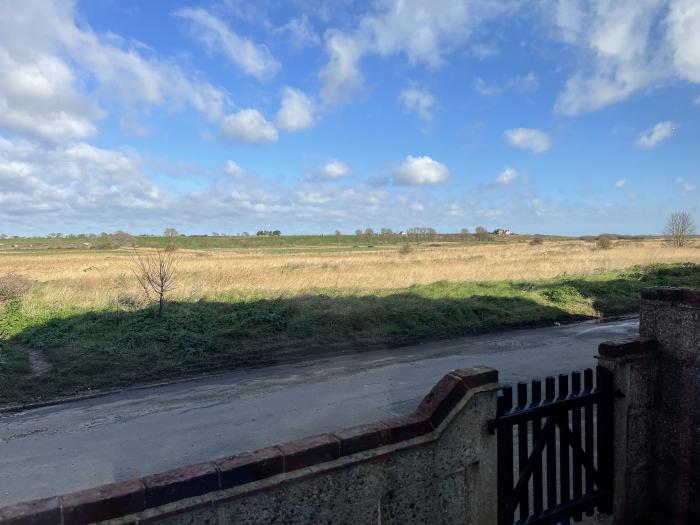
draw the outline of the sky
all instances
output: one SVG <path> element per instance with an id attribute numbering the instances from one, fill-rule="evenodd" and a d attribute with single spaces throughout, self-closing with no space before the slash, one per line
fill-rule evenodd
<path id="1" fill-rule="evenodd" d="M 371 2 L 344 0 L 244 1 L 240 0 L 0 0 L 0 233 L 12 235 L 125 231 L 156 234 L 171 226 L 186 234 L 223 233 L 277 229 L 285 233 L 352 233 L 357 229 L 432 227 L 441 232 L 503 227 L 521 233 L 584 235 L 605 232 L 632 234 L 660 234 L 670 212 L 683 209 L 700 218 L 700 2 L 694 0 L 379 0 Z"/>

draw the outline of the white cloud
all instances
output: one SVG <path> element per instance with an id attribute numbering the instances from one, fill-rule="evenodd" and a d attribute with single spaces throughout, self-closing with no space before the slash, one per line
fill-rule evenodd
<path id="1" fill-rule="evenodd" d="M 622 188 L 624 187 L 626 183 L 626 179 L 619 179 L 614 184 L 616 188 Z"/>
<path id="2" fill-rule="evenodd" d="M 674 65 L 680 77 L 691 82 L 700 83 L 700 4 L 695 0 L 673 0 L 670 5 L 670 9 L 665 22 L 668 29 L 666 37 L 672 50 Z"/>
<path id="3" fill-rule="evenodd" d="M 489 84 L 480 77 L 477 77 L 473 83 L 473 87 L 476 92 L 483 96 L 495 96 L 499 95 L 503 92 L 503 88 L 493 84 Z"/>
<path id="4" fill-rule="evenodd" d="M 670 121 L 663 121 L 658 123 L 651 128 L 644 131 L 639 135 L 635 143 L 636 147 L 643 149 L 650 149 L 669 139 L 675 131 L 675 124 Z"/>
<path id="5" fill-rule="evenodd" d="M 499 175 L 496 179 L 496 182 L 500 185 L 505 186 L 510 184 L 520 175 L 515 169 L 510 167 L 506 167 Z"/>
<path id="6" fill-rule="evenodd" d="M 276 28 L 273 32 L 277 34 L 284 34 L 288 36 L 295 48 L 300 49 L 309 46 L 320 45 L 320 38 L 316 33 L 306 14 L 302 14 L 301 16 L 290 19 L 288 23 L 283 26 Z"/>
<path id="7" fill-rule="evenodd" d="M 482 0 L 477 1 L 455 0 L 439 0 L 429 3 L 419 0 L 387 0 L 376 3 L 376 9 L 363 17 L 353 32 L 342 32 L 334 29 L 326 32 L 325 37 L 328 62 L 321 70 L 320 77 L 323 82 L 322 97 L 326 103 L 344 103 L 362 87 L 364 79 L 358 65 L 363 55 L 373 54 L 387 57 L 398 54 L 404 54 L 411 64 L 423 64 L 434 70 L 446 63 L 446 57 L 466 41 L 483 22 L 496 17 L 511 9 L 514 4 L 510 1 Z"/>
<path id="8" fill-rule="evenodd" d="M 528 128 L 514 128 L 506 130 L 505 136 L 511 146 L 517 148 L 530 150 L 534 153 L 541 153 L 551 149 L 551 141 L 548 135 L 541 130 Z"/>
<path id="9" fill-rule="evenodd" d="M 530 72 L 525 75 L 516 76 L 509 79 L 502 85 L 492 84 L 488 83 L 482 77 L 477 77 L 473 83 L 473 87 L 475 91 L 483 96 L 495 96 L 500 95 L 509 90 L 515 91 L 519 93 L 528 93 L 536 91 L 539 87 L 539 78 L 534 72 Z"/>
<path id="10" fill-rule="evenodd" d="M 191 28 L 196 38 L 206 46 L 209 51 L 219 52 L 227 57 L 245 73 L 258 79 L 263 80 L 274 76 L 280 68 L 280 64 L 272 55 L 266 45 L 255 43 L 249 39 L 241 36 L 230 29 L 225 22 L 211 14 L 203 8 L 187 8 L 175 11 L 174 15 L 191 21 Z"/>
<path id="11" fill-rule="evenodd" d="M 555 105 L 555 111 L 567 115 L 576 115 L 601 108 L 627 99 L 634 94 L 648 90 L 674 79 L 680 79 L 700 84 L 700 4 L 695 0 L 594 0 L 586 2 L 569 0 L 550 0 L 546 5 L 560 39 L 578 49 L 580 65 L 569 78 Z"/>
<path id="12" fill-rule="evenodd" d="M 186 75 L 177 65 L 146 55 L 148 49 L 138 42 L 124 40 L 112 34 L 104 35 L 97 34 L 84 24 L 76 25 L 73 2 L 27 0 L 18 4 L 0 3 L 0 69 L 5 73 L 0 88 L 0 129 L 57 143 L 84 139 L 97 133 L 96 124 L 105 114 L 95 101 L 99 98 L 116 99 L 130 106 L 147 105 L 192 106 L 211 119 L 220 119 L 226 99 L 225 93 L 208 83 Z M 138 122 L 131 122 L 132 126 L 138 127 Z"/>
<path id="13" fill-rule="evenodd" d="M 449 176 L 449 169 L 443 164 L 434 160 L 428 156 L 422 156 L 416 157 L 408 155 L 394 173 L 394 181 L 399 184 L 417 185 L 434 184 L 438 184 L 446 181 Z"/>
<path id="14" fill-rule="evenodd" d="M 315 122 L 314 118 L 315 108 L 314 102 L 300 90 L 289 87 L 284 87 L 281 106 L 277 114 L 276 123 L 278 128 L 288 131 L 296 131 L 309 128 L 313 126 Z"/>
<path id="15" fill-rule="evenodd" d="M 351 37 L 336 30 L 328 30 L 325 34 L 326 51 L 329 57 L 328 62 L 319 72 L 319 76 L 323 83 L 321 94 L 322 100 L 328 104 L 346 102 L 357 91 L 362 87 L 364 79 L 359 67 L 359 61 L 363 53 L 362 44 Z"/>
<path id="16" fill-rule="evenodd" d="M 344 177 L 350 173 L 350 167 L 345 162 L 335 159 L 328 162 L 315 172 L 311 178 L 323 180 L 335 180 Z"/>
<path id="17" fill-rule="evenodd" d="M 225 173 L 234 178 L 240 178 L 244 176 L 245 172 L 236 162 L 232 160 L 228 160 L 224 165 L 224 169 Z"/>
<path id="18" fill-rule="evenodd" d="M 508 80 L 508 84 L 513 90 L 523 93 L 527 93 L 536 91 L 539 87 L 539 77 L 533 72 L 531 71 L 525 75 L 516 76 Z"/>
<path id="19" fill-rule="evenodd" d="M 235 139 L 249 144 L 260 143 L 269 143 L 276 142 L 278 138 L 278 133 L 274 125 L 263 116 L 258 110 L 252 109 L 242 109 L 237 113 L 226 116 L 223 121 L 221 130 L 223 135 L 227 138 Z"/>
<path id="20" fill-rule="evenodd" d="M 403 90 L 399 95 L 399 100 L 407 111 L 416 112 L 422 120 L 429 123 L 432 119 L 432 110 L 436 100 L 429 90 L 412 87 Z"/>
<path id="21" fill-rule="evenodd" d="M 25 217 L 32 221 L 40 216 L 52 223 L 65 223 L 76 217 L 88 217 L 97 220 L 109 215 L 118 216 L 126 209 L 137 211 L 154 210 L 165 204 L 166 196 L 141 174 L 139 158 L 129 153 L 97 148 L 84 143 L 76 143 L 65 146 L 48 147 L 25 141 L 12 141 L 0 137 L 0 218 L 6 222 Z"/>
<path id="22" fill-rule="evenodd" d="M 678 185 L 680 185 L 684 192 L 687 193 L 691 192 L 695 190 L 697 186 L 697 184 L 688 181 L 681 177 L 677 177 L 675 181 Z"/>

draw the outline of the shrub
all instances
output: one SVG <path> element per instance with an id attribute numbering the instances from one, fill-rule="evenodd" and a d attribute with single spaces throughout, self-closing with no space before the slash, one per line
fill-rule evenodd
<path id="1" fill-rule="evenodd" d="M 399 253 L 402 255 L 406 255 L 410 254 L 413 250 L 410 244 L 405 244 L 400 248 Z"/>
<path id="2" fill-rule="evenodd" d="M 490 235 L 486 229 L 487 228 L 481 227 L 483 226 L 478 226 L 475 231 L 476 238 L 480 241 L 486 241 L 490 239 Z"/>
<path id="3" fill-rule="evenodd" d="M 575 287 L 567 285 L 564 285 L 542 292 L 542 295 L 552 302 L 559 304 L 564 304 L 579 300 L 583 297 Z"/>
<path id="4" fill-rule="evenodd" d="M 613 247 L 614 246 L 613 241 L 611 237 L 607 235 L 602 235 L 598 237 L 597 242 L 597 247 L 601 249 L 609 249 Z"/>
<path id="5" fill-rule="evenodd" d="M 544 242 L 543 238 L 541 236 L 537 235 L 535 235 L 530 242 L 531 245 L 542 245 Z"/>
<path id="6" fill-rule="evenodd" d="M 25 295 L 29 292 L 32 286 L 32 281 L 25 277 L 14 273 L 10 273 L 0 277 L 0 301 L 8 301 L 22 298 Z"/>

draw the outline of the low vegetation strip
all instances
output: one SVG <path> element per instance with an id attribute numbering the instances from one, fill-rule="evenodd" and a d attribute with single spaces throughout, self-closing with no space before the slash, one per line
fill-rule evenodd
<path id="1" fill-rule="evenodd" d="M 27 403 L 104 388 L 122 386 L 268 362 L 300 352 L 314 354 L 339 345 L 349 348 L 399 345 L 421 340 L 450 337 L 500 329 L 636 312 L 641 288 L 653 286 L 700 286 L 700 265 L 684 263 L 632 267 L 626 270 L 535 281 L 466 282 L 441 282 L 398 289 L 367 292 L 325 289 L 302 295 L 276 296 L 224 293 L 211 300 L 177 300 L 168 303 L 161 318 L 152 307 L 114 308 L 77 307 L 58 310 L 21 297 L 6 300 L 0 307 L 0 403 Z M 39 378 L 33 370 L 30 355 L 39 351 L 48 365 Z"/>

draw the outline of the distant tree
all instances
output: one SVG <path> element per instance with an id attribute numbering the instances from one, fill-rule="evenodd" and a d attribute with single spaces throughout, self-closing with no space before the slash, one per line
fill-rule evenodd
<path id="1" fill-rule="evenodd" d="M 164 237 L 169 238 L 174 238 L 178 236 L 178 231 L 174 228 L 166 228 L 164 231 Z"/>
<path id="2" fill-rule="evenodd" d="M 460 232 L 460 234 L 465 241 L 469 236 L 469 229 L 467 228 L 462 228 Z"/>
<path id="3" fill-rule="evenodd" d="M 242 234 L 243 237 L 248 237 L 251 235 L 246 231 L 245 230 Z"/>
<path id="4" fill-rule="evenodd" d="M 670 237 L 673 245 L 677 247 L 682 247 L 686 245 L 690 236 L 695 234 L 696 228 L 695 223 L 691 215 L 688 212 L 683 211 L 679 212 L 673 212 L 668 219 L 664 232 L 666 236 Z"/>
<path id="5" fill-rule="evenodd" d="M 358 237 L 362 236 L 363 233 L 361 229 L 357 229 L 355 232 L 355 235 Z"/>
<path id="6" fill-rule="evenodd" d="M 135 256 L 133 272 L 147 299 L 150 300 L 153 293 L 157 297 L 158 303 L 158 317 L 162 316 L 166 294 L 174 289 L 176 280 L 176 271 L 179 260 L 173 251 L 156 249 L 155 251 L 148 252 L 142 255 L 134 249 Z"/>
<path id="7" fill-rule="evenodd" d="M 614 245 L 612 236 L 605 234 L 603 234 L 598 237 L 596 244 L 598 248 L 603 249 L 611 249 Z"/>
<path id="8" fill-rule="evenodd" d="M 335 233 L 334 233 L 337 238 L 341 237 L 342 234 L 341 233 L 339 230 L 335 230 Z"/>
<path id="9" fill-rule="evenodd" d="M 117 246 L 122 246 L 129 245 L 133 243 L 133 237 L 129 233 L 119 230 L 111 235 L 113 243 Z"/>
<path id="10" fill-rule="evenodd" d="M 485 241 L 489 239 L 489 234 L 486 228 L 485 228 L 481 226 L 477 226 L 475 230 L 475 234 L 477 239 L 480 241 Z"/>
<path id="11" fill-rule="evenodd" d="M 279 230 L 274 230 L 271 234 L 274 236 L 281 236 L 281 231 Z"/>
<path id="12" fill-rule="evenodd" d="M 368 227 L 368 228 L 365 229 L 365 232 L 364 232 L 367 237 L 370 237 L 374 235 L 374 233 L 373 229 Z"/>

